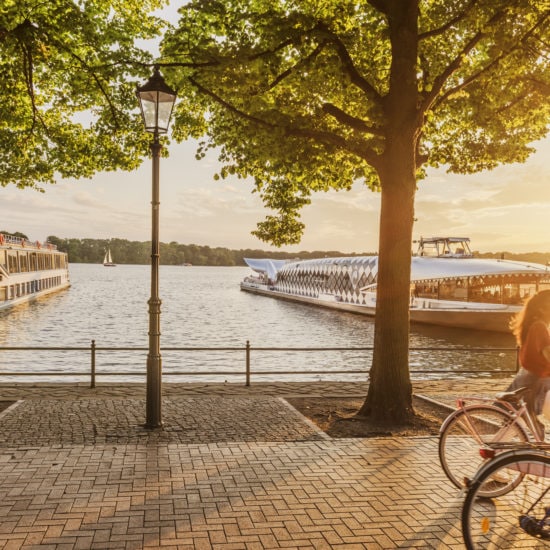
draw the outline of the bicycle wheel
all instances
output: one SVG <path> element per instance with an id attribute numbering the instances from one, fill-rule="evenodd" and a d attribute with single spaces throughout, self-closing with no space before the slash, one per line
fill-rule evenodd
<path id="1" fill-rule="evenodd" d="M 528 441 L 528 435 L 522 426 L 514 422 L 514 418 L 504 410 L 489 404 L 476 404 L 469 405 L 454 412 L 444 421 L 439 434 L 439 457 L 443 470 L 451 482 L 459 488 L 464 488 L 466 480 L 471 480 L 486 460 L 480 454 L 480 448 L 490 445 L 495 442 L 507 442 L 520 443 Z M 508 485 L 516 480 L 508 480 L 504 483 L 497 479 L 488 480 L 480 492 L 480 496 L 492 497 L 504 493 L 509 489 Z"/>
<path id="2" fill-rule="evenodd" d="M 465 545 L 468 550 L 493 549 L 550 548 L 550 455 L 540 452 L 515 450 L 502 453 L 482 467 L 472 482 L 465 499 L 462 511 L 462 529 Z M 496 476 L 515 476 L 518 472 L 522 472 L 522 482 L 508 493 L 495 499 L 480 498 L 480 491 L 487 479 Z"/>

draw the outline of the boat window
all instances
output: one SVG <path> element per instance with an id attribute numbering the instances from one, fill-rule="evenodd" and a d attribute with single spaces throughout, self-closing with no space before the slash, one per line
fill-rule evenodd
<path id="1" fill-rule="evenodd" d="M 10 273 L 18 273 L 19 271 L 19 267 L 16 252 L 8 252 L 8 269 Z"/>
<path id="2" fill-rule="evenodd" d="M 20 271 L 23 272 L 28 272 L 28 258 L 26 253 L 20 253 L 19 262 L 20 260 Z"/>

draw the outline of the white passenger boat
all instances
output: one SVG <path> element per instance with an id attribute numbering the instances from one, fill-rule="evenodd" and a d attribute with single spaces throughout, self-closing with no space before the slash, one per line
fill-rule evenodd
<path id="1" fill-rule="evenodd" d="M 550 271 L 547 265 L 498 259 L 474 258 L 470 250 L 468 238 L 454 237 L 420 238 L 417 254 L 412 256 L 410 316 L 412 322 L 470 329 L 508 332 L 510 319 L 521 307 L 524 300 L 539 290 L 550 288 Z M 241 281 L 241 290 L 269 296 L 373 316 L 376 308 L 376 292 L 378 265 L 378 256 L 356 256 L 292 261 L 244 258 L 246 263 L 256 272 Z"/>
<path id="2" fill-rule="evenodd" d="M 41 243 L 37 241 L 30 241 L 14 236 L 0 233 L 0 310 L 6 309 L 15 305 L 23 303 L 69 287 L 70 285 L 67 254 L 58 250 L 56 246 L 50 243 Z"/>

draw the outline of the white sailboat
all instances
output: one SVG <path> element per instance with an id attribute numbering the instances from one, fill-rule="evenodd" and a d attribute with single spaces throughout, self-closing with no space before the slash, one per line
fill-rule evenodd
<path id="1" fill-rule="evenodd" d="M 103 264 L 104 266 L 109 267 L 115 267 L 116 265 L 117 264 L 113 263 L 111 254 L 110 249 L 107 249 L 107 250 L 104 257 Z"/>

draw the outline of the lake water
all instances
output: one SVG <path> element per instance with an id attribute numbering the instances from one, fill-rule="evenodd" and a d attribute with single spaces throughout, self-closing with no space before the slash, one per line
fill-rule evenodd
<path id="1" fill-rule="evenodd" d="M 372 347 L 374 330 L 373 320 L 368 317 L 277 300 L 240 291 L 239 283 L 250 270 L 244 267 L 196 267 L 160 266 L 161 326 L 161 347 L 244 347 L 248 339 L 252 347 Z M 71 288 L 41 300 L 0 313 L 0 346 L 90 347 L 92 338 L 98 347 L 148 347 L 148 299 L 150 295 L 150 266 L 120 265 L 115 268 L 89 264 L 70 264 Z M 477 370 L 480 376 L 493 376 L 500 370 L 514 369 L 516 355 L 512 352 L 472 351 L 481 348 L 514 348 L 514 341 L 510 335 L 457 330 L 417 325 L 412 328 L 410 364 L 414 378 L 440 378 L 444 370 L 447 377 L 457 377 L 460 370 Z M 364 380 L 372 358 L 370 351 L 274 352 L 251 350 L 252 380 Z M 170 351 L 165 349 L 162 353 L 163 373 L 166 381 L 175 380 L 169 372 L 201 370 L 205 375 L 176 378 L 181 381 L 244 381 L 245 350 Z M 0 372 L 87 372 L 90 368 L 90 353 L 85 351 L 0 351 Z M 146 351 L 97 351 L 97 372 L 127 372 L 126 380 L 144 381 Z M 239 376 L 209 375 L 208 371 L 239 371 Z M 361 374 L 311 373 L 320 371 L 361 370 Z M 18 381 L 49 381 L 53 377 L 17 377 Z M 122 380 L 100 376 L 97 381 Z M 268 371 L 268 375 L 255 375 L 253 371 Z M 420 348 L 446 348 L 441 350 L 414 350 Z M 290 376 L 276 371 L 291 371 Z"/>

